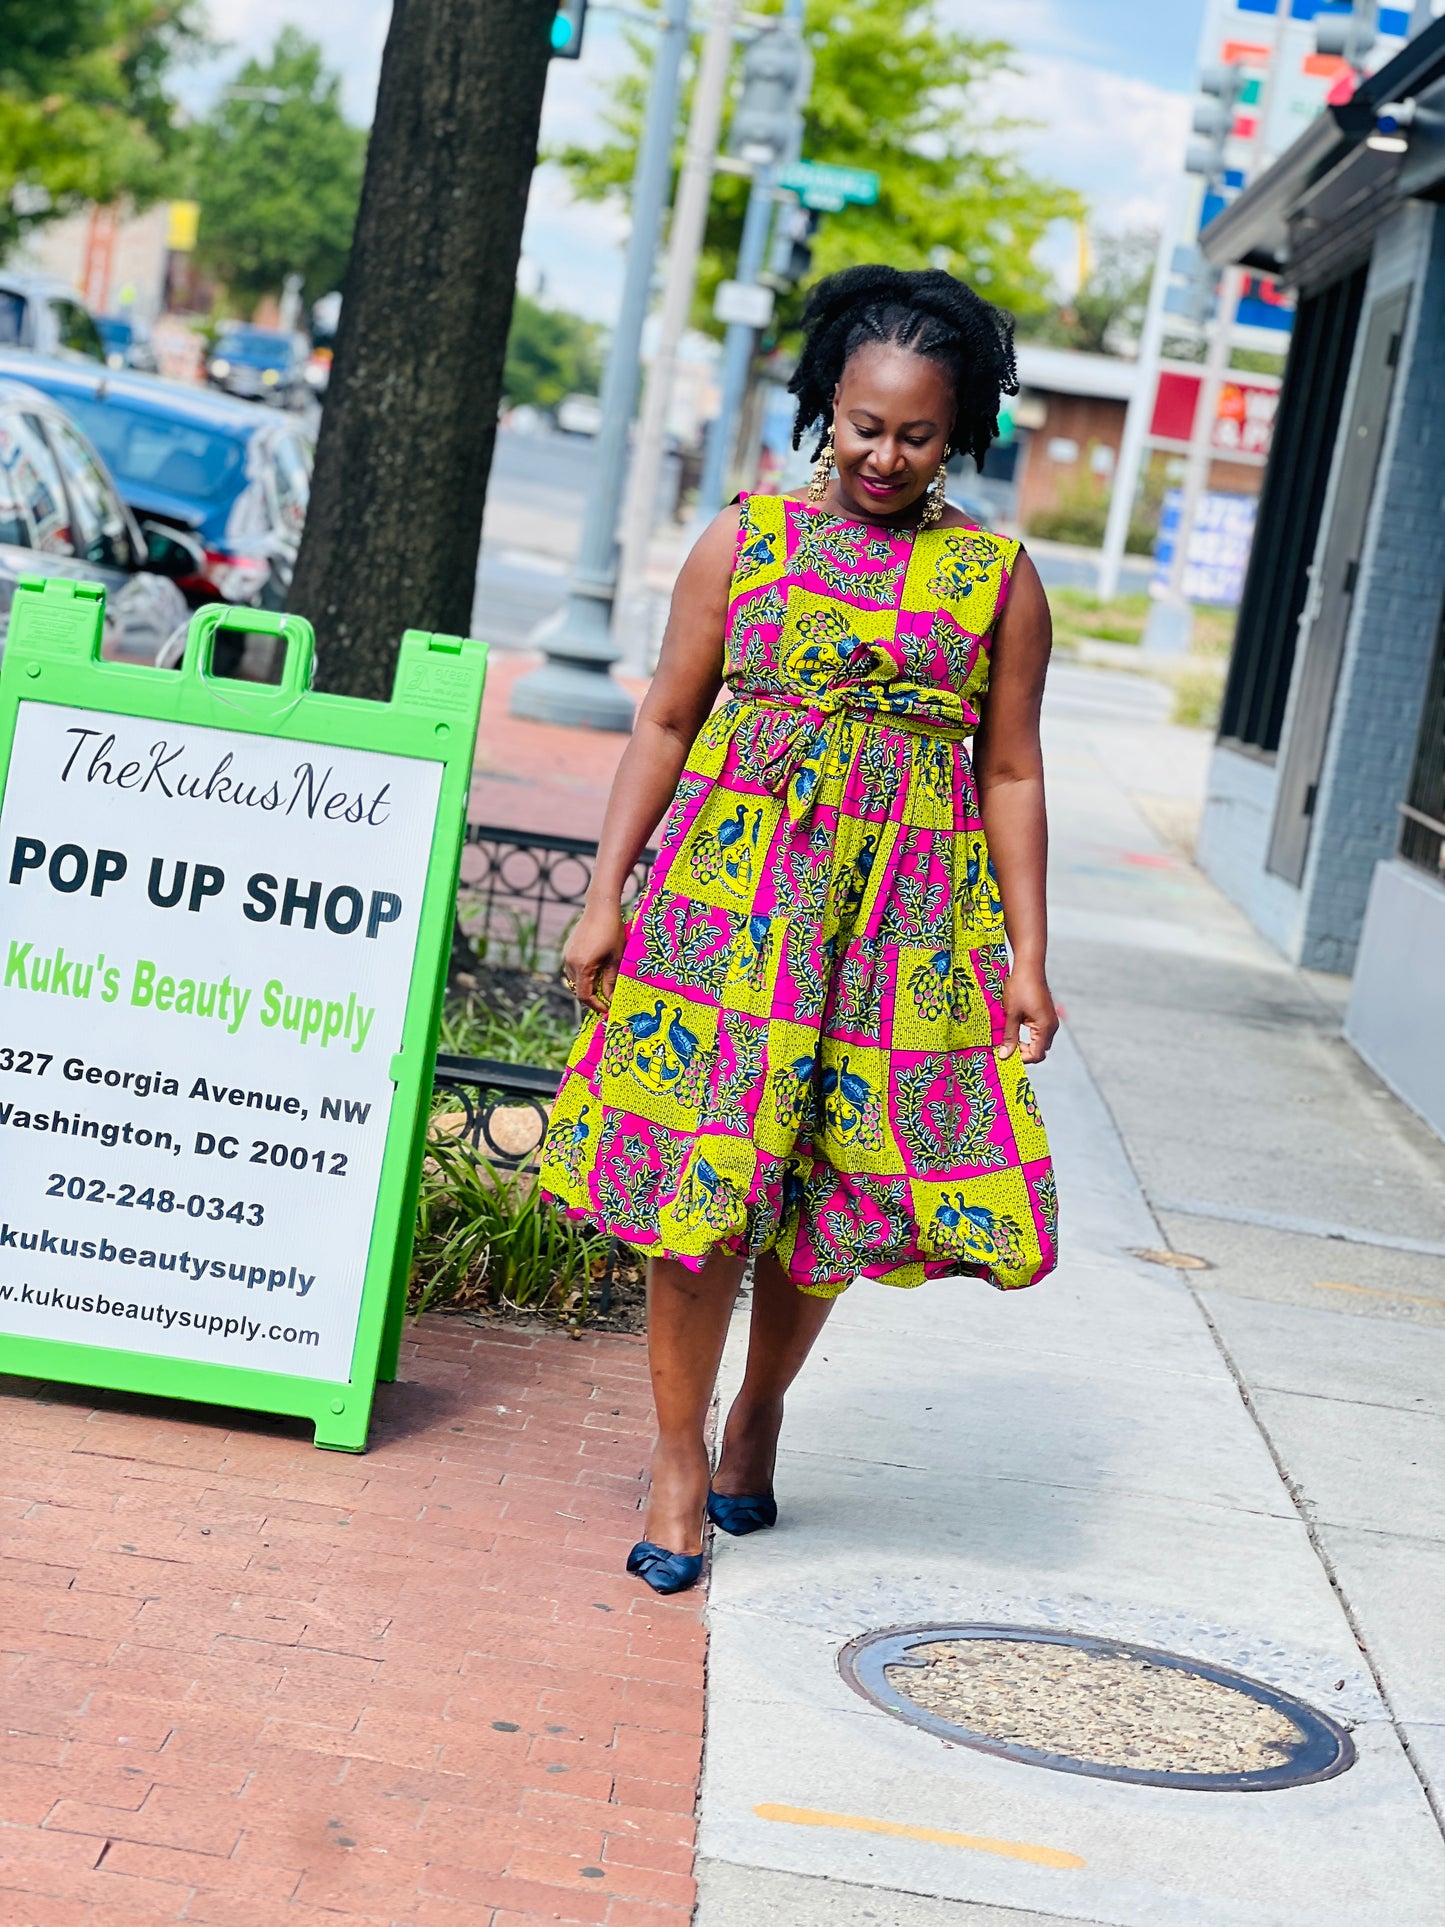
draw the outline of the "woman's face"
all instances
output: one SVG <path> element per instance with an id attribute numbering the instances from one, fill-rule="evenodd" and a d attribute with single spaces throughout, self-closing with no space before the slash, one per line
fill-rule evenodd
<path id="1" fill-rule="evenodd" d="M 835 490 L 845 507 L 874 520 L 907 519 L 929 487 L 942 460 L 955 413 L 954 395 L 947 373 L 938 362 L 892 344 L 869 343 L 856 350 L 846 363 L 834 397 Z"/>

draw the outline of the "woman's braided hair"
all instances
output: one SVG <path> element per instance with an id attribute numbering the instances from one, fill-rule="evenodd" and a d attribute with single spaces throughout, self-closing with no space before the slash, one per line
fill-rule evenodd
<path id="1" fill-rule="evenodd" d="M 833 419 L 833 395 L 847 361 L 859 347 L 871 342 L 893 344 L 942 363 L 952 379 L 958 407 L 945 453 L 970 453 L 979 469 L 997 432 L 1000 395 L 1018 393 L 1012 318 L 942 270 L 901 271 L 882 265 L 859 265 L 826 277 L 810 290 L 803 317 L 805 342 L 788 390 L 798 398 L 792 440 L 795 449 L 814 424 L 820 425 L 817 453 L 822 447 Z"/>

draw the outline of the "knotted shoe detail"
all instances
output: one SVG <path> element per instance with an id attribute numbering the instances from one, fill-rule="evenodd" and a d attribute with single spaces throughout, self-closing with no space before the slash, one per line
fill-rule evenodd
<path id="1" fill-rule="evenodd" d="M 772 1528 L 777 1522 L 777 1504 L 773 1495 L 722 1495 L 710 1488 L 706 1508 L 706 1516 L 717 1527 L 732 1536 L 741 1537 L 758 1530 Z"/>
<path id="2" fill-rule="evenodd" d="M 667 1595 L 687 1590 L 695 1586 L 701 1574 L 703 1561 L 701 1555 L 687 1555 L 669 1551 L 648 1540 L 643 1540 L 634 1545 L 626 1560 L 626 1570 L 642 1579 L 657 1593 Z"/>

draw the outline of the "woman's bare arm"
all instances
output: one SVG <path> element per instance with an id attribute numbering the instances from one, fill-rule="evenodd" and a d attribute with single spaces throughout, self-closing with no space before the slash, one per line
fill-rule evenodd
<path id="1" fill-rule="evenodd" d="M 974 748 L 983 823 L 1001 892 L 1013 966 L 1005 994 L 1006 1028 L 997 1053 L 1007 1057 L 1019 1043 L 1020 1024 L 1028 1024 L 1030 1035 L 1021 1052 L 1027 1064 L 1042 1060 L 1058 1028 L 1058 1019 L 1046 977 L 1046 883 L 1048 839 L 1039 718 L 1051 643 L 1051 619 L 1043 588 L 1032 560 L 1020 549 L 1005 609 L 995 628 L 986 712 Z"/>
<path id="2" fill-rule="evenodd" d="M 564 948 L 563 967 L 581 1001 L 596 1013 L 604 1012 L 611 996 L 624 939 L 620 895 L 641 853 L 672 800 L 691 745 L 715 702 L 722 680 L 727 607 L 740 512 L 731 507 L 717 516 L 692 548 L 677 578 L 657 669 L 614 778 L 584 911 Z"/>

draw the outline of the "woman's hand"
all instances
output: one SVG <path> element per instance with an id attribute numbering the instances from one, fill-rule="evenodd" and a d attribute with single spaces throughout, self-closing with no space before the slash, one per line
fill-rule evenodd
<path id="1" fill-rule="evenodd" d="M 1024 1064 L 1036 1064 L 1044 1059 L 1059 1027 L 1058 1014 L 1043 972 L 1015 966 L 1005 985 L 1004 1000 L 1006 1023 L 1003 1038 L 996 1047 L 997 1058 L 1005 1059 L 1019 1047 Z M 1020 1025 L 1028 1025 L 1029 1034 L 1020 1047 Z"/>
<path id="2" fill-rule="evenodd" d="M 562 979 L 586 1008 L 604 1016 L 611 998 L 626 937 L 625 925 L 618 905 L 614 903 L 588 905 L 563 946 Z"/>

